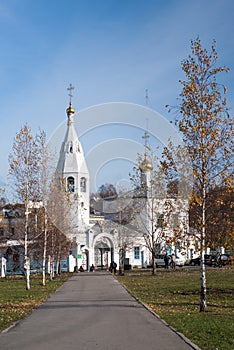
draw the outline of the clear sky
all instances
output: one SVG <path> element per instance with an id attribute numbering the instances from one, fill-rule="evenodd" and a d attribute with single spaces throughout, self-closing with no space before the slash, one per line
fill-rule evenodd
<path id="1" fill-rule="evenodd" d="M 111 102 L 126 102 L 145 105 L 145 88 L 149 91 L 148 106 L 157 111 L 167 118 L 173 118 L 165 109 L 166 104 L 175 104 L 181 88 L 178 80 L 184 78 L 181 68 L 181 62 L 190 52 L 190 41 L 199 35 L 203 45 L 209 49 L 214 38 L 217 42 L 217 49 L 221 65 L 227 65 L 231 70 L 229 74 L 220 76 L 221 82 L 225 84 L 228 90 L 228 104 L 233 115 L 234 95 L 234 0 L 52 0 L 0 0 L 0 40 L 1 44 L 0 63 L 0 117 L 1 125 L 0 148 L 0 180 L 5 183 L 8 170 L 8 156 L 11 151 L 14 136 L 27 121 L 34 132 L 40 128 L 46 131 L 49 138 L 59 124 L 66 120 L 65 110 L 68 105 L 67 87 L 71 83 L 75 86 L 73 102 L 76 111 L 85 109 L 93 105 Z"/>

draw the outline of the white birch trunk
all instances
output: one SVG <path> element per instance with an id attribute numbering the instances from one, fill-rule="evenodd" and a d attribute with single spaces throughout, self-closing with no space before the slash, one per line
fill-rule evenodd
<path id="1" fill-rule="evenodd" d="M 52 281 L 54 277 L 54 260 L 52 257 L 50 260 L 50 281 Z"/>
<path id="2" fill-rule="evenodd" d="M 26 280 L 26 290 L 30 290 L 30 261 L 28 257 L 28 219 L 29 213 L 28 202 L 26 199 L 25 212 L 25 226 L 24 243 L 24 265 Z"/>
<path id="3" fill-rule="evenodd" d="M 46 282 L 46 260 L 47 244 L 47 214 L 45 209 L 45 218 L 44 225 L 45 223 L 44 232 L 44 238 L 43 253 L 42 270 L 42 285 L 45 286 Z"/>
<path id="4" fill-rule="evenodd" d="M 60 262 L 59 259 L 57 259 L 56 264 L 56 275 L 59 275 L 59 266 Z"/>
<path id="5" fill-rule="evenodd" d="M 52 233 L 52 254 L 50 262 L 50 280 L 52 281 L 54 277 L 54 233 Z"/>
<path id="6" fill-rule="evenodd" d="M 200 292 L 200 312 L 204 312 L 206 308 L 206 276 L 205 261 L 204 257 L 205 253 L 205 234 L 206 226 L 205 228 L 206 220 L 206 214 L 205 212 L 206 208 L 205 204 L 206 196 L 206 192 L 205 185 L 203 185 L 203 193 L 202 212 L 202 224 L 201 243 L 201 255 L 200 274 L 201 289 Z"/>
<path id="7" fill-rule="evenodd" d="M 152 247 L 152 274 L 154 275 L 156 271 L 155 258 L 155 230 L 154 213 L 154 202 L 152 192 L 152 188 L 151 189 L 151 229 Z M 150 186 L 152 187 L 152 185 Z"/>

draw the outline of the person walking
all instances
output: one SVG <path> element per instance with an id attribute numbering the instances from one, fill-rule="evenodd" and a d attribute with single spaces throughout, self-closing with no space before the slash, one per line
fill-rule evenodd
<path id="1" fill-rule="evenodd" d="M 114 272 L 115 275 L 116 273 L 117 266 L 116 262 L 112 261 L 111 265 L 112 271 L 110 272 Z"/>
<path id="2" fill-rule="evenodd" d="M 165 269 L 168 269 L 169 263 L 169 257 L 167 253 L 164 255 Z"/>
<path id="3" fill-rule="evenodd" d="M 174 271 L 175 270 L 176 264 L 176 257 L 174 253 L 172 254 L 171 263 L 171 267 Z"/>

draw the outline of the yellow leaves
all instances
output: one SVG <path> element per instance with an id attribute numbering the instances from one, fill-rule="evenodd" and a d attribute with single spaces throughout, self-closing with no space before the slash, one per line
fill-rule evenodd
<path id="1" fill-rule="evenodd" d="M 204 60 L 204 64 L 208 67 L 210 67 L 210 60 L 208 60 L 207 58 Z"/>
<path id="2" fill-rule="evenodd" d="M 196 194 L 193 194 L 192 199 L 192 201 L 196 203 L 200 206 L 202 206 L 202 198 L 197 196 Z"/>

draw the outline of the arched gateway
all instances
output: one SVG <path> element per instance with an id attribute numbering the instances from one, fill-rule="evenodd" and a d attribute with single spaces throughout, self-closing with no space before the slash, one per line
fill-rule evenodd
<path id="1" fill-rule="evenodd" d="M 107 268 L 114 259 L 114 246 L 112 238 L 109 234 L 101 233 L 103 234 L 100 234 L 95 237 L 93 246 L 94 248 L 94 262 L 95 266 L 102 268 Z"/>

